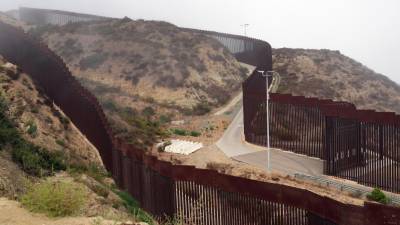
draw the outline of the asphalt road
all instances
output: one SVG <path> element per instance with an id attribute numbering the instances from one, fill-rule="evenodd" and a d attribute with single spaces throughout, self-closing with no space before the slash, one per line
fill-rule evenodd
<path id="1" fill-rule="evenodd" d="M 239 161 L 244 162 L 267 170 L 267 150 L 265 147 L 255 146 L 244 141 L 243 128 L 243 109 L 241 109 L 236 116 L 221 138 L 217 143 L 217 145 L 227 156 Z M 289 174 L 301 173 L 309 175 L 320 175 L 323 171 L 323 161 L 319 159 L 296 154 L 291 152 L 284 151 L 277 149 L 271 149 L 271 168 L 273 171 L 277 171 Z"/>

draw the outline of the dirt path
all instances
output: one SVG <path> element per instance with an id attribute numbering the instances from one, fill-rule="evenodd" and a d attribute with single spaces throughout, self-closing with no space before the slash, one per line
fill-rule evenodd
<path id="1" fill-rule="evenodd" d="M 214 113 L 214 116 L 217 116 L 222 115 L 227 112 L 231 110 L 238 102 L 242 100 L 242 96 L 243 96 L 241 89 L 240 92 L 226 105 L 222 108 L 218 110 L 218 111 Z M 256 67 L 247 64 L 241 63 L 240 62 L 241 66 L 242 66 L 248 69 L 249 73 L 248 74 L 249 77 L 251 75 L 255 68 Z"/>
<path id="2" fill-rule="evenodd" d="M 19 202 L 9 200 L 4 198 L 0 198 L 0 224 L 3 225 L 94 225 L 98 224 L 105 225 L 112 225 L 117 224 L 115 221 L 105 220 L 99 217 L 90 218 L 88 217 L 71 217 L 56 219 L 52 219 L 40 214 L 33 214 L 28 211 L 20 206 Z"/>
<path id="3" fill-rule="evenodd" d="M 242 100 L 242 92 L 241 92 L 229 102 L 228 105 L 225 106 L 221 109 L 215 113 L 214 112 L 214 116 L 217 116 L 222 115 L 226 112 L 232 109 L 238 102 Z"/>

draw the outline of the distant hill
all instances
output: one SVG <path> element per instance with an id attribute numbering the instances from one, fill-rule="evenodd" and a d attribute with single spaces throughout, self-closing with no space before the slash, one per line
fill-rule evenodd
<path id="1" fill-rule="evenodd" d="M 400 86 L 383 75 L 375 72 L 358 62 L 342 54 L 338 51 L 324 50 L 296 49 L 283 48 L 281 49 L 274 49 L 273 54 L 274 69 L 282 75 L 281 85 L 278 91 L 282 93 L 291 93 L 295 95 L 302 95 L 346 101 L 353 103 L 359 108 L 366 109 L 373 109 L 379 111 L 392 111 L 400 113 Z"/>
<path id="2" fill-rule="evenodd" d="M 217 41 L 206 36 L 192 33 L 165 22 L 139 20 L 135 21 L 125 18 L 121 20 L 113 20 L 68 24 L 64 26 L 45 26 L 32 29 L 31 33 L 39 37 L 66 61 L 73 74 L 99 98 L 117 133 L 127 137 L 131 141 L 136 144 L 150 145 L 158 138 L 153 135 L 162 133 L 155 124 L 147 123 L 147 119 L 165 121 L 178 120 L 185 116 L 203 115 L 215 108 L 223 105 L 234 95 L 240 92 L 242 83 L 248 75 L 249 71 L 246 67 L 241 66 L 227 49 Z M 132 137 L 139 137 L 138 140 L 132 140 Z M 135 114 L 135 119 L 130 118 Z"/>
<path id="3" fill-rule="evenodd" d="M 218 106 L 225 103 L 229 98 L 232 91 L 236 91 L 246 76 L 246 71 L 222 45 L 214 39 L 184 31 L 174 25 L 164 22 L 149 21 L 124 19 L 96 22 L 70 24 L 63 27 L 51 26 L 36 29 L 33 33 L 40 35 L 46 43 L 66 60 L 76 76 L 89 83 L 93 82 L 97 84 L 120 89 L 119 94 L 144 97 L 152 97 L 158 102 L 175 102 L 178 106 L 189 107 L 204 101 L 213 106 Z"/>

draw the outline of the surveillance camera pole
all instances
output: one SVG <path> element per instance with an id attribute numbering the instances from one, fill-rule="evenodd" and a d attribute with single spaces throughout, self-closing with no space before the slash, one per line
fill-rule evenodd
<path id="1" fill-rule="evenodd" d="M 269 119 L 269 83 L 268 78 L 273 76 L 276 72 L 274 71 L 266 71 L 258 70 L 259 74 L 260 72 L 262 76 L 265 77 L 266 81 L 266 103 L 267 129 L 267 171 L 270 172 L 271 172 L 270 153 L 270 138 Z"/>

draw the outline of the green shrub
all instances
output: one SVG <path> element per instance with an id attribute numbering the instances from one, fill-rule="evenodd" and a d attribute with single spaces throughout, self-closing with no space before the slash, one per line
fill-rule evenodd
<path id="1" fill-rule="evenodd" d="M 102 105 L 104 109 L 114 112 L 117 112 L 118 110 L 118 108 L 114 101 L 110 100 L 107 100 L 103 102 Z"/>
<path id="2" fill-rule="evenodd" d="M 18 131 L 15 127 L 13 123 L 6 117 L 5 113 L 7 109 L 7 106 L 3 98 L 0 97 L 0 148 L 8 144 L 14 145 L 15 144 L 19 141 L 20 137 L 20 135 Z"/>
<path id="3" fill-rule="evenodd" d="M 32 187 L 26 194 L 22 196 L 21 203 L 32 212 L 43 213 L 50 217 L 60 217 L 74 215 L 78 213 L 82 209 L 86 202 L 86 198 L 87 194 L 86 190 L 80 185 L 74 183 L 68 182 L 54 182 L 46 181 L 46 182 L 37 184 Z"/>
<path id="4" fill-rule="evenodd" d="M 24 141 L 20 141 L 19 143 L 13 146 L 12 156 L 13 160 L 19 164 L 25 172 L 32 175 L 39 176 L 49 175 L 56 171 L 65 170 L 66 168 L 66 164 L 63 156 L 61 152 L 53 153 L 32 144 Z"/>
<path id="5" fill-rule="evenodd" d="M 198 137 L 202 134 L 200 132 L 196 131 L 191 131 L 190 134 L 191 135 L 189 136 Z"/>
<path id="6" fill-rule="evenodd" d="M 142 115 L 146 117 L 150 117 L 154 115 L 155 115 L 155 110 L 151 107 L 147 107 L 142 110 Z"/>
<path id="7" fill-rule="evenodd" d="M 29 121 L 27 125 L 28 125 L 28 129 L 27 132 L 31 137 L 35 137 L 37 134 L 37 128 L 38 130 L 37 126 L 33 121 Z"/>
<path id="8" fill-rule="evenodd" d="M 81 60 L 79 64 L 81 70 L 94 69 L 98 68 L 98 67 L 106 61 L 108 57 L 108 55 L 103 53 L 96 53 L 81 59 Z"/>
<path id="9" fill-rule="evenodd" d="M 32 107 L 31 110 L 31 112 L 37 114 L 39 111 L 37 107 Z"/>
<path id="10" fill-rule="evenodd" d="M 182 129 L 181 129 L 175 128 L 177 129 L 173 129 L 172 131 L 175 135 L 186 136 L 188 135 L 188 132 L 186 130 Z"/>
<path id="11" fill-rule="evenodd" d="M 64 141 L 59 139 L 58 140 L 57 138 L 56 143 L 62 147 L 66 147 L 66 145 Z"/>
<path id="12" fill-rule="evenodd" d="M 66 167 L 61 153 L 51 153 L 46 150 L 24 140 L 21 135 L 16 128 L 12 121 L 7 118 L 5 113 L 8 106 L 3 98 L 2 99 L 0 95 L 0 148 L 9 145 L 12 147 L 12 158 L 14 162 L 18 163 L 23 170 L 29 174 L 39 176 L 47 175 L 59 170 L 64 170 Z M 29 128 L 28 133 L 32 135 L 37 132 L 37 127 L 32 121 L 28 123 Z"/>
<path id="13" fill-rule="evenodd" d="M 160 123 L 163 124 L 170 123 L 171 121 L 171 116 L 169 115 L 161 115 L 159 118 Z"/>
<path id="14" fill-rule="evenodd" d="M 67 127 L 70 123 L 70 120 L 66 117 L 61 115 L 59 118 L 60 122 L 65 126 L 63 127 Z"/>
<path id="15" fill-rule="evenodd" d="M 152 217 L 140 208 L 138 202 L 128 193 L 122 191 L 114 190 L 115 193 L 120 197 L 123 202 L 123 204 L 131 214 L 135 216 L 139 221 L 142 221 L 152 225 L 154 224 L 153 219 Z"/>
<path id="16" fill-rule="evenodd" d="M 211 110 L 211 108 L 207 102 L 201 102 L 197 104 L 192 108 L 192 113 L 195 115 L 204 115 L 210 112 Z"/>
<path id="17" fill-rule="evenodd" d="M 105 198 L 107 198 L 109 194 L 109 192 L 108 188 L 107 188 L 102 185 L 95 185 L 91 187 L 90 187 L 92 191 L 96 193 L 96 194 Z"/>
<path id="18" fill-rule="evenodd" d="M 69 173 L 73 175 L 74 174 L 80 174 L 84 173 L 89 176 L 91 177 L 100 183 L 104 182 L 103 181 L 106 177 L 110 177 L 110 174 L 100 166 L 96 164 L 92 163 L 91 163 L 88 165 L 79 164 L 81 165 L 73 164 L 75 165 L 69 165 L 68 170 Z"/>
<path id="19" fill-rule="evenodd" d="M 388 204 L 390 200 L 380 189 L 376 188 L 371 192 L 371 193 L 367 195 L 367 198 L 370 200 L 378 202 L 384 204 Z"/>

